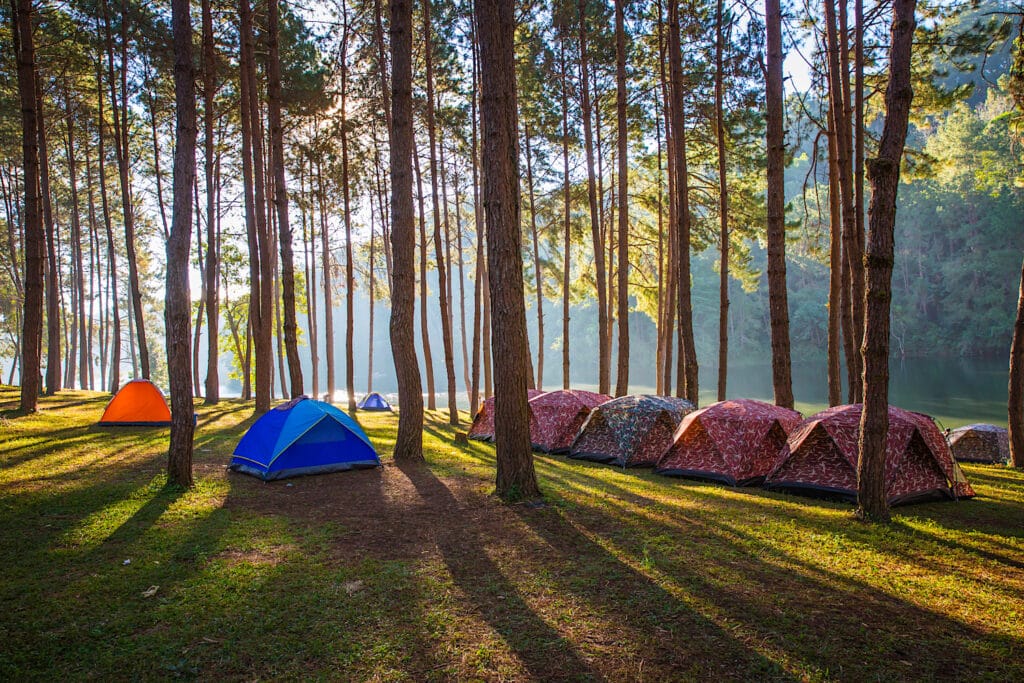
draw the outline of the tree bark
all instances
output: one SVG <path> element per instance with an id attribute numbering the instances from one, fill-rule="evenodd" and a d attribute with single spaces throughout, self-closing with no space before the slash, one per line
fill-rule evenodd
<path id="1" fill-rule="evenodd" d="M 472 37 L 472 82 L 471 105 L 471 142 L 473 197 L 476 243 L 476 253 L 474 273 L 474 303 L 471 375 L 471 386 L 470 407 L 472 415 L 476 416 L 479 406 L 481 341 L 483 324 L 482 319 L 482 305 L 484 280 L 486 276 L 485 266 L 485 225 L 480 195 L 478 129 L 478 85 L 479 81 L 478 54 L 478 44 L 475 27 L 475 17 L 471 17 L 470 25 Z"/>
<path id="2" fill-rule="evenodd" d="M 65 90 L 66 118 L 66 145 L 70 199 L 71 246 L 74 265 L 73 293 L 76 306 L 75 317 L 78 321 L 76 328 L 78 335 L 77 342 L 79 385 L 83 390 L 88 388 L 88 379 L 91 360 L 88 350 L 88 334 L 85 309 L 84 252 L 79 207 L 77 167 L 75 139 L 75 118 L 69 93 Z M 74 376 L 69 383 L 73 384 Z"/>
<path id="3" fill-rule="evenodd" d="M 769 307 L 771 334 L 773 381 L 776 405 L 792 409 L 794 402 L 792 387 L 788 303 L 785 252 L 785 206 L 784 161 L 785 147 L 784 130 L 783 53 L 781 23 L 781 8 L 779 0 L 766 0 L 767 68 L 766 112 L 767 132 L 767 242 Z"/>
<path id="4" fill-rule="evenodd" d="M 423 398 L 413 330 L 415 286 L 415 233 L 412 191 L 412 158 L 414 143 L 412 112 L 412 8 L 410 0 L 390 0 L 391 22 L 390 27 L 392 75 L 392 124 L 390 134 L 391 197 L 392 229 L 391 234 L 394 263 L 390 332 L 392 350 L 399 389 L 399 423 L 394 455 L 397 462 L 422 461 Z"/>
<path id="5" fill-rule="evenodd" d="M 869 231 L 865 261 L 867 269 L 863 355 L 864 359 L 864 404 L 860 428 L 860 455 L 858 463 L 858 515 L 867 520 L 884 522 L 889 520 L 885 473 L 888 420 L 888 362 L 890 327 L 891 281 L 894 252 L 894 230 L 901 158 L 903 154 L 913 93 L 911 82 L 911 55 L 915 22 L 915 0 L 894 0 L 889 63 L 889 77 L 885 95 L 886 115 L 877 157 L 866 163 L 872 190 L 869 211 Z"/>
<path id="6" fill-rule="evenodd" d="M 46 293 L 47 365 L 46 370 L 45 393 L 52 396 L 62 388 L 61 362 L 61 290 L 58 271 L 57 235 L 52 203 L 52 198 L 49 180 L 49 159 L 41 80 L 37 62 L 35 105 L 36 114 L 39 158 L 39 178 L 42 214 L 46 239 L 45 285 Z"/>
<path id="7" fill-rule="evenodd" d="M 333 402 L 335 390 L 335 355 L 333 313 L 333 293 L 332 260 L 327 219 L 327 210 L 326 189 L 323 177 L 322 164 L 318 159 L 317 164 L 318 195 L 320 219 L 321 253 L 324 302 L 324 350 L 326 366 L 327 402 Z"/>
<path id="8" fill-rule="evenodd" d="M 1017 307 L 1010 350 L 1008 384 L 1008 422 L 1010 457 L 1010 465 L 1017 468 L 1024 467 L 1024 264 L 1022 268 Z"/>
<path id="9" fill-rule="evenodd" d="M 172 419 L 168 460 L 168 482 L 185 487 L 192 486 L 193 416 L 192 380 L 188 365 L 191 353 L 190 322 L 189 260 L 192 214 L 192 191 L 196 175 L 195 152 L 197 132 L 192 47 L 192 29 L 189 0 L 172 0 L 172 23 L 174 50 L 174 72 L 176 115 L 173 188 L 174 200 L 171 230 L 167 245 L 166 293 L 165 303 L 166 336 Z"/>
<path id="10" fill-rule="evenodd" d="M 276 209 L 281 265 L 281 278 L 284 342 L 288 365 L 290 397 L 296 398 L 304 393 L 301 366 L 298 350 L 298 331 L 296 309 L 293 238 L 289 217 L 289 200 L 286 182 L 283 131 L 281 116 L 282 98 L 279 15 L 279 0 L 268 0 L 267 7 L 267 79 L 268 118 L 271 146 L 271 161 L 274 177 L 274 202 Z M 344 79 L 343 75 L 343 98 L 344 102 Z M 348 189 L 346 183 L 345 190 L 347 196 Z"/>
<path id="11" fill-rule="evenodd" d="M 626 42 L 624 22 L 624 5 L 627 0 L 615 0 L 616 65 L 616 95 L 618 154 L 618 291 L 617 295 L 618 338 L 616 384 L 616 396 L 623 396 L 629 392 L 629 357 L 630 353 L 629 332 L 629 249 L 628 162 L 628 132 L 626 110 L 627 102 L 626 79 Z"/>
<path id="12" fill-rule="evenodd" d="M 427 252 L 428 248 L 425 223 L 425 213 L 422 180 L 418 151 L 415 147 L 415 136 L 413 146 L 413 166 L 416 179 L 416 193 L 418 205 L 419 245 L 420 264 L 419 273 L 419 292 L 420 306 L 419 311 L 420 333 L 424 359 L 424 371 L 426 375 L 427 395 L 427 410 L 436 410 L 436 397 L 434 379 L 432 351 L 430 341 L 428 319 L 428 296 L 427 275 L 428 269 Z"/>
<path id="13" fill-rule="evenodd" d="M 505 500 L 531 499 L 541 496 L 534 470 L 529 433 L 529 409 L 527 403 L 527 371 L 528 345 L 524 297 L 520 226 L 520 205 L 514 39 L 514 0 L 475 0 L 476 17 L 480 40 L 482 74 L 482 97 L 481 118 L 484 147 L 484 204 L 487 222 L 490 289 L 493 305 L 493 354 L 502 361 L 495 366 L 496 401 L 495 405 L 496 493 Z"/>
<path id="14" fill-rule="evenodd" d="M 581 114 L 584 125 L 584 137 L 588 178 L 588 195 L 595 270 L 595 277 L 598 308 L 599 362 L 599 392 L 606 394 L 610 391 L 610 357 L 607 280 L 607 269 L 598 202 L 597 185 L 594 167 L 594 149 L 589 79 L 589 64 L 587 42 L 586 13 L 587 0 L 579 0 L 578 6 L 579 32 Z"/>
<path id="15" fill-rule="evenodd" d="M 38 129 L 36 102 L 36 68 L 33 26 L 33 9 L 31 0 L 11 0 L 12 30 L 16 55 L 22 126 L 23 180 L 25 196 L 23 221 L 25 270 L 23 278 L 24 298 L 22 317 L 21 379 L 20 410 L 28 414 L 37 410 L 40 391 L 44 286 L 45 236 L 41 211 Z"/>

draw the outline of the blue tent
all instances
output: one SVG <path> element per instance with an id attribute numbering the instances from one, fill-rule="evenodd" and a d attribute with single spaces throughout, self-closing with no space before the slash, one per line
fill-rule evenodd
<path id="1" fill-rule="evenodd" d="M 392 409 L 390 405 L 380 393 L 372 392 L 364 397 L 358 404 L 357 408 L 361 410 L 372 411 L 391 411 Z"/>
<path id="2" fill-rule="evenodd" d="M 229 468 L 267 480 L 303 475 L 380 466 L 380 460 L 368 438 L 359 425 L 350 417 L 332 405 L 305 397 L 301 397 L 267 412 L 254 423 L 238 443 Z"/>

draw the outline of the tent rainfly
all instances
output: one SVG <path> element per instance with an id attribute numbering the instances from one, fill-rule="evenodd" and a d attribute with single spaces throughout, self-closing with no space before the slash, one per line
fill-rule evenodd
<path id="1" fill-rule="evenodd" d="M 391 412 L 392 408 L 386 399 L 380 394 L 376 392 L 371 392 L 364 397 L 357 405 L 357 409 L 367 411 Z"/>
<path id="2" fill-rule="evenodd" d="M 988 424 L 973 424 L 954 429 L 949 434 L 949 442 L 952 453 L 958 462 L 992 463 L 1003 463 L 1009 461 L 1009 442 L 1007 429 Z"/>
<path id="3" fill-rule="evenodd" d="M 571 446 L 569 457 L 617 465 L 624 467 L 653 466 L 670 443 L 677 427 L 685 415 L 695 410 L 695 406 L 685 399 L 650 395 L 632 395 L 612 399 L 594 408 Z"/>
<path id="4" fill-rule="evenodd" d="M 489 441 L 493 440 L 494 434 L 494 413 L 495 397 L 492 396 L 484 401 L 479 408 L 468 433 L 468 438 L 485 441 Z M 527 389 L 528 401 L 546 392 L 534 389 Z"/>
<path id="5" fill-rule="evenodd" d="M 171 414 L 162 392 L 148 379 L 136 379 L 128 382 L 117 392 L 108 404 L 98 424 L 102 426 L 167 426 L 171 424 Z"/>
<path id="6" fill-rule="evenodd" d="M 542 394 L 529 401 L 530 413 L 530 436 L 534 449 L 549 453 L 567 453 L 579 429 L 586 420 L 592 409 L 611 399 L 607 395 L 586 391 L 559 390 Z"/>

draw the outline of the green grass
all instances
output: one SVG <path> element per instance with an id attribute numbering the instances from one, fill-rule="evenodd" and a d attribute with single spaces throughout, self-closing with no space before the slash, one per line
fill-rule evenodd
<path id="1" fill-rule="evenodd" d="M 853 521 L 851 507 L 753 490 L 738 490 L 549 457 L 535 458 L 546 505 L 504 505 L 493 498 L 493 447 L 477 443 L 457 447 L 441 413 L 430 415 L 424 432 L 428 467 L 395 467 L 389 456 L 397 419 L 392 415 L 358 415 L 386 462 L 384 469 L 266 483 L 224 471 L 234 445 L 251 421 L 252 405 L 230 400 L 212 408 L 199 406 L 194 490 L 176 491 L 163 484 L 167 430 L 96 428 L 105 397 L 66 391 L 33 416 L 0 418 L 0 522 L 5 533 L 0 549 L 0 679 L 98 679 L 587 680 L 772 679 L 795 680 L 1024 679 L 1024 473 L 997 466 L 965 466 L 978 499 L 898 508 L 894 524 L 878 528 Z M 16 391 L 0 388 L 0 410 L 16 406 Z"/>

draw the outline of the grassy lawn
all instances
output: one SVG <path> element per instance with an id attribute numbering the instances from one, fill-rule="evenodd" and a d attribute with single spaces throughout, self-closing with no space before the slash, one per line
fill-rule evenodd
<path id="1" fill-rule="evenodd" d="M 441 413 L 431 415 L 424 432 L 428 467 L 397 467 L 390 459 L 397 417 L 362 413 L 358 417 L 383 456 L 385 468 L 266 483 L 224 470 L 234 445 L 251 421 L 251 404 L 228 400 L 215 407 L 197 406 L 196 488 L 185 493 L 164 488 L 165 429 L 95 428 L 107 397 L 85 392 L 64 392 L 31 417 L 0 418 L 0 521 L 5 532 L 0 551 L 0 679 L 99 679 L 584 680 L 776 679 L 791 680 L 1024 680 L 1024 473 L 997 466 L 965 466 L 978 499 L 898 508 L 895 524 L 879 529 L 852 521 L 851 507 L 753 490 L 737 490 L 545 456 L 535 458 L 546 501 L 543 505 L 502 505 L 491 496 L 494 460 L 490 445 L 456 446 Z M 0 411 L 16 407 L 16 390 L 0 388 Z"/>

